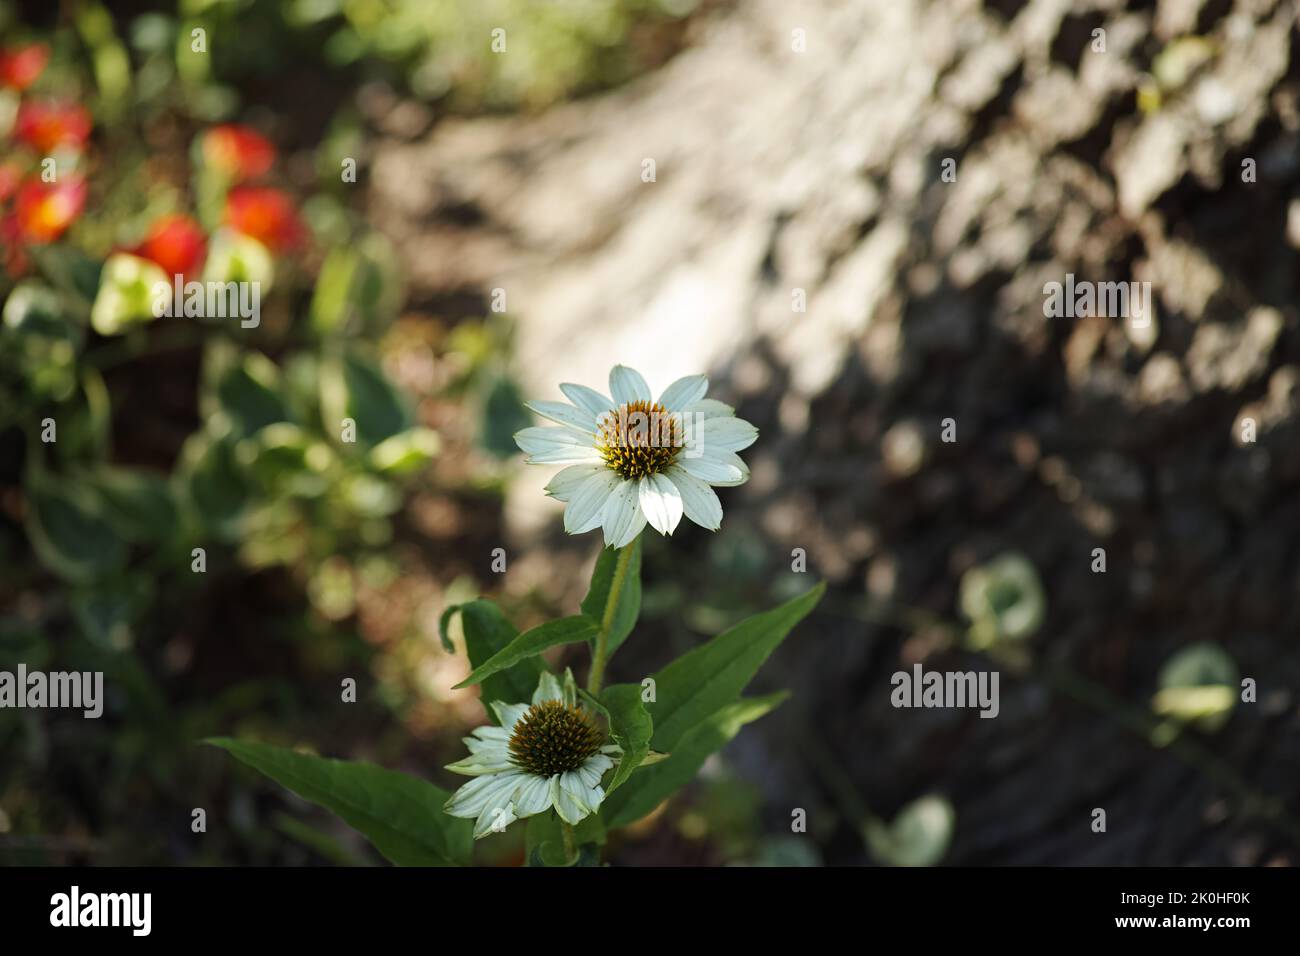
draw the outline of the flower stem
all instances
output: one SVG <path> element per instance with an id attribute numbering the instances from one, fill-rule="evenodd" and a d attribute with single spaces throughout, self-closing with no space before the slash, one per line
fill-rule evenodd
<path id="1" fill-rule="evenodd" d="M 563 837 L 566 863 L 571 864 L 575 862 L 577 858 L 577 847 L 576 834 L 573 825 L 562 820 L 560 820 Z"/>
<path id="2" fill-rule="evenodd" d="M 601 620 L 588 681 L 587 691 L 594 696 L 598 695 L 603 684 L 608 648 L 609 635 L 618 609 L 618 603 L 634 550 L 635 542 L 629 544 L 619 551 L 604 612 Z"/>

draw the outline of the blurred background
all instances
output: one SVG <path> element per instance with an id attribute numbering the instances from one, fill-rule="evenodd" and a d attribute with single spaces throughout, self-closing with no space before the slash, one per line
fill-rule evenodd
<path id="1" fill-rule="evenodd" d="M 377 864 L 378 855 L 340 823 L 196 741 L 208 735 L 245 736 L 398 768 L 446 784 L 464 732 L 485 719 L 474 690 L 450 691 L 468 669 L 438 638 L 442 610 L 483 593 L 499 600 L 521 628 L 577 608 L 600 542 L 564 536 L 543 468 L 525 468 L 510 435 L 529 421 L 523 398 L 556 398 L 562 380 L 602 387 L 612 364 L 636 366 L 656 389 L 698 370 L 761 431 L 748 485 L 723 491 L 724 527 L 646 539 L 642 623 L 610 667 L 613 680 L 637 680 L 713 632 L 826 578 L 832 590 L 759 676 L 756 690 L 792 689 L 791 701 L 740 735 L 685 792 L 609 845 L 615 865 L 1129 864 L 1293 865 L 1300 854 L 1300 336 L 1296 303 L 1300 216 L 1300 40 L 1293 0 L 197 0 L 6 0 L 0 17 L 0 668 L 105 671 L 106 713 L 0 709 L 0 864 Z M 260 324 L 150 316 L 151 281 L 174 275 L 263 282 Z M 891 675 L 920 663 L 928 670 L 1000 670 L 1000 713 L 891 707 Z M 1045 318 L 1045 283 L 1149 281 L 1155 314 L 1149 325 L 1091 311 Z M 521 834 L 481 843 L 481 863 L 521 863 Z M 355 447 L 323 423 L 355 418 Z M 191 832 L 192 809 L 206 809 L 207 832 Z"/>

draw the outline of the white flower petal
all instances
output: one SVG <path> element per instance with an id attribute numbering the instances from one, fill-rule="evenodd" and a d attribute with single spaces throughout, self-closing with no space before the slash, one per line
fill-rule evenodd
<path id="1" fill-rule="evenodd" d="M 638 483 L 638 494 L 640 507 L 650 525 L 662 534 L 671 534 L 679 523 L 683 513 L 683 506 L 680 493 L 672 481 L 662 474 L 644 476 Z"/>
<path id="2" fill-rule="evenodd" d="M 515 813 L 515 805 L 510 801 L 501 806 L 491 806 L 485 807 L 476 820 L 473 833 L 474 839 L 481 839 L 494 833 L 504 832 L 508 825 L 518 819 Z"/>
<path id="3" fill-rule="evenodd" d="M 680 465 L 674 465 L 666 472 L 681 494 L 685 516 L 698 525 L 710 530 L 716 530 L 720 527 L 723 514 L 720 502 L 716 494 L 708 484 L 685 471 Z"/>
<path id="4" fill-rule="evenodd" d="M 609 547 L 621 548 L 633 541 L 646 524 L 646 518 L 639 505 L 638 490 L 638 483 L 624 480 L 617 484 L 607 499 L 601 513 L 601 521 L 604 531 L 605 544 Z"/>
<path id="5" fill-rule="evenodd" d="M 614 765 L 614 761 L 608 756 L 602 753 L 597 753 L 588 758 L 578 770 L 584 784 L 589 788 L 598 786 L 603 775 Z"/>
<path id="6" fill-rule="evenodd" d="M 681 378 L 672 383 L 661 395 L 659 402 L 667 411 L 677 411 L 698 401 L 704 397 L 708 388 L 708 378 L 703 375 L 695 375 Z"/>
<path id="7" fill-rule="evenodd" d="M 563 691 L 559 679 L 547 670 L 541 675 L 537 688 L 534 693 L 531 701 L 533 705 L 549 700 L 563 700 Z"/>
<path id="8" fill-rule="evenodd" d="M 637 371 L 625 366 L 617 365 L 610 372 L 609 385 L 616 405 L 630 404 L 639 401 L 650 402 L 653 395 L 643 377 Z"/>
<path id="9" fill-rule="evenodd" d="M 531 454 L 527 460 L 528 464 L 572 464 L 601 463 L 603 460 L 598 450 L 591 446 L 569 445 L 556 445 L 552 450 Z M 557 427 L 554 431 L 565 431 Z"/>
<path id="10" fill-rule="evenodd" d="M 570 428 L 559 426 L 535 426 L 516 432 L 514 439 L 519 448 L 530 455 L 529 463 L 552 463 L 559 464 L 592 463 L 600 461 L 600 455 L 594 444 L 594 436 L 581 434 Z"/>
<path id="11" fill-rule="evenodd" d="M 602 463 L 585 463 L 564 468 L 555 475 L 544 489 L 547 495 L 563 502 L 569 501 L 576 490 L 585 480 L 601 472 L 610 470 Z"/>
<path id="12" fill-rule="evenodd" d="M 483 762 L 491 762 L 509 759 L 508 740 L 482 740 L 472 737 L 462 738 L 472 756 Z"/>
<path id="13" fill-rule="evenodd" d="M 591 813 L 589 809 L 581 803 L 567 790 L 560 785 L 561 775 L 557 774 L 550 778 L 550 793 L 552 803 L 561 819 L 572 825 L 576 824 Z"/>
<path id="14" fill-rule="evenodd" d="M 485 747 L 487 743 L 498 744 L 507 743 L 511 735 L 511 729 L 493 725 L 484 725 L 472 730 L 473 737 L 484 742 Z"/>
<path id="15" fill-rule="evenodd" d="M 525 406 L 539 415 L 585 435 L 593 435 L 596 428 L 595 415 L 564 402 L 552 401 L 525 401 Z"/>
<path id="16" fill-rule="evenodd" d="M 689 405 L 682 410 L 685 414 L 702 416 L 706 419 L 721 417 L 734 416 L 735 408 L 713 399 L 703 399 Z"/>
<path id="17" fill-rule="evenodd" d="M 733 417 L 717 417 L 704 420 L 698 431 L 698 445 L 702 450 L 715 449 L 736 452 L 751 446 L 758 436 L 758 429 L 747 421 Z"/>
<path id="18" fill-rule="evenodd" d="M 490 705 L 498 720 L 499 726 L 504 730 L 511 731 L 518 722 L 529 709 L 529 704 L 510 704 L 499 701 L 493 701 Z"/>
<path id="19" fill-rule="evenodd" d="M 743 484 L 750 479 L 750 470 L 747 464 L 734 452 L 706 447 L 702 449 L 703 455 L 698 460 L 707 461 L 723 465 L 734 475 L 739 472 L 739 477 L 732 477 L 722 481 L 715 481 L 710 483 L 724 487 L 730 487 Z"/>
<path id="20" fill-rule="evenodd" d="M 481 776 L 487 774 L 498 774 L 515 768 L 508 751 L 504 752 L 493 750 L 474 753 L 451 764 L 446 765 L 445 769 L 451 772 L 468 776 Z"/>
<path id="21" fill-rule="evenodd" d="M 604 467 L 601 472 L 590 477 L 574 492 L 564 512 L 564 524 L 566 532 L 570 534 L 581 534 L 600 526 L 604 507 L 616 488 L 622 481 L 616 472 Z"/>
<path id="22" fill-rule="evenodd" d="M 590 786 L 584 782 L 581 775 L 574 770 L 560 775 L 560 787 L 561 793 L 566 793 L 572 797 L 574 801 L 591 813 L 596 812 L 605 796 L 603 789 L 597 784 Z"/>
<path id="23" fill-rule="evenodd" d="M 697 457 L 682 455 L 676 463 L 690 475 L 695 477 L 712 485 L 729 486 L 742 484 L 748 477 L 748 470 L 733 453 L 719 451 L 715 455 L 707 452 Z M 723 459 L 723 455 L 730 455 L 735 461 Z"/>
<path id="24" fill-rule="evenodd" d="M 586 386 L 570 383 L 565 383 L 560 385 L 561 392 L 576 406 L 590 413 L 594 419 L 603 413 L 611 410 L 616 406 L 613 401 L 597 391 Z"/>
<path id="25" fill-rule="evenodd" d="M 521 430 L 513 436 L 518 447 L 523 451 L 530 454 L 547 452 L 557 447 L 570 447 L 574 446 L 595 448 L 593 436 L 580 434 L 569 428 L 553 426 L 532 426 Z"/>
<path id="26" fill-rule="evenodd" d="M 550 777 L 530 776 L 519 788 L 515 796 L 515 810 L 519 817 L 525 817 L 537 814 L 549 809 L 552 804 Z"/>
<path id="27" fill-rule="evenodd" d="M 527 775 L 516 771 L 474 777 L 455 792 L 444 807 L 445 812 L 453 816 L 469 818 L 477 817 L 488 807 L 505 807 L 509 802 L 514 789 L 522 783 Z"/>

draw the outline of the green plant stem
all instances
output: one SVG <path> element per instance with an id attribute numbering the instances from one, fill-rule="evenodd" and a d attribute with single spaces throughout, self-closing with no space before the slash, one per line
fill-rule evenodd
<path id="1" fill-rule="evenodd" d="M 603 683 L 608 651 L 608 642 L 621 593 L 634 550 L 634 541 L 619 551 L 609 592 L 597 637 L 587 688 L 588 692 L 594 696 L 598 696 Z"/>
<path id="2" fill-rule="evenodd" d="M 576 834 L 573 826 L 565 821 L 561 820 L 561 826 L 563 837 L 566 863 L 572 864 L 576 861 L 578 853 Z"/>

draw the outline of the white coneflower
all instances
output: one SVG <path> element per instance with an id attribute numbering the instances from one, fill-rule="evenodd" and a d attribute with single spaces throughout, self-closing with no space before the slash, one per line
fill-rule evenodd
<path id="1" fill-rule="evenodd" d="M 554 808 L 564 821 L 573 825 L 597 811 L 605 796 L 600 780 L 622 754 L 620 746 L 605 742 L 605 733 L 590 713 L 578 705 L 576 686 L 568 671 L 563 684 L 551 673 L 543 673 L 530 704 L 510 704 L 497 701 L 490 704 L 501 724 L 477 728 L 464 740 L 471 755 L 445 768 L 475 778 L 454 793 L 443 809 L 453 816 L 475 819 L 475 839 L 503 830 L 510 822 Z"/>
<path id="2" fill-rule="evenodd" d="M 755 426 L 735 417 L 733 408 L 705 397 L 709 380 L 700 374 L 674 381 L 655 402 L 643 377 L 633 369 L 615 365 L 608 380 L 613 399 L 585 386 L 567 383 L 559 387 L 572 404 L 560 401 L 533 401 L 527 407 L 558 425 L 526 428 L 515 435 L 516 444 L 529 455 L 529 464 L 566 464 L 545 489 L 549 495 L 567 503 L 564 515 L 565 530 L 576 535 L 602 526 L 606 545 L 620 549 L 635 539 L 647 522 L 662 534 L 671 534 L 683 515 L 711 531 L 720 527 L 723 511 L 712 486 L 737 486 L 749 479 L 749 469 L 736 453 L 748 447 L 758 437 Z"/>

